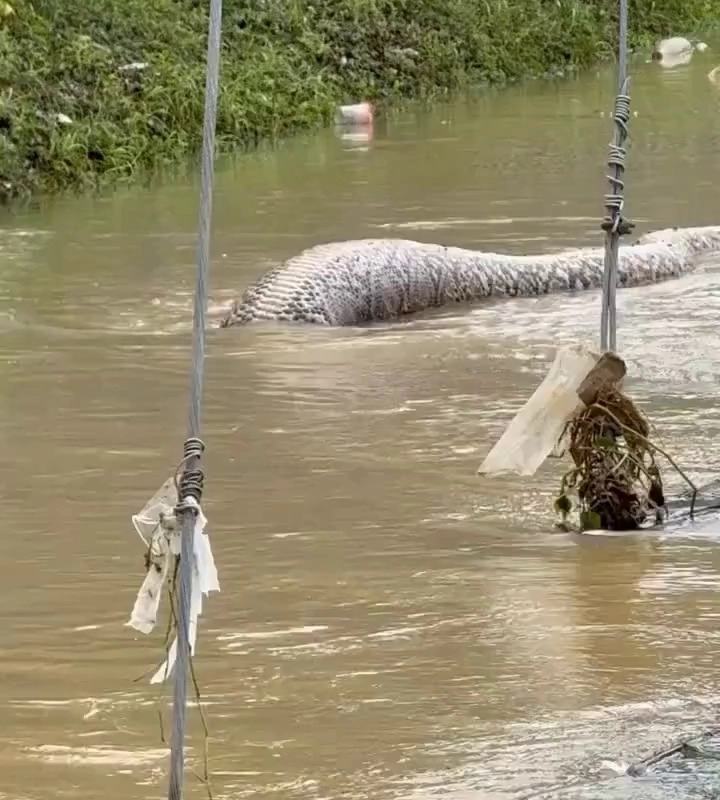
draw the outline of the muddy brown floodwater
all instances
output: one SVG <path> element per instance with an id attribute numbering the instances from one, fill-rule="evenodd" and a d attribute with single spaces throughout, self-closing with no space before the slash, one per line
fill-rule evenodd
<path id="1" fill-rule="evenodd" d="M 391 800 L 549 798 L 708 798 L 720 784 L 714 762 L 678 763 L 630 784 L 602 764 L 634 760 L 717 719 L 720 631 L 718 521 L 642 535 L 572 537 L 553 530 L 552 500 L 561 467 L 549 464 L 533 479 L 480 480 L 475 469 L 521 403 L 541 380 L 558 343 L 597 342 L 600 306 L 598 292 L 479 305 L 357 331 L 258 326 L 209 332 L 203 432 L 207 445 L 205 502 L 223 590 L 206 602 L 196 660 L 211 732 L 211 767 L 216 798 Z M 66 200 L 45 211 L 5 218 L 0 239 L 0 438 L 4 552 L 1 564 L 0 797 L 12 800 L 164 798 L 167 758 L 159 733 L 156 689 L 136 679 L 162 658 L 162 631 L 145 638 L 123 627 L 143 576 L 143 549 L 129 521 L 169 473 L 181 453 L 187 409 L 197 184 L 189 182 L 114 194 L 109 200 Z M 370 146 L 341 140 L 332 130 L 220 168 L 214 218 L 212 314 L 217 317 L 236 292 L 271 264 L 321 240 L 393 235 L 518 253 L 598 242 L 613 80 L 605 70 L 566 83 L 533 85 L 380 121 Z M 679 280 L 619 293 L 619 347 L 629 364 L 631 392 L 649 413 L 667 447 L 699 482 L 718 477 L 720 262 Z M 635 69 L 626 208 L 639 229 L 720 222 L 720 90 L 707 79 L 712 51 L 673 71 L 641 63 Z M 190 760 L 200 767 L 203 737 L 193 714 Z M 205 791 L 189 776 L 186 797 L 201 798 Z"/>

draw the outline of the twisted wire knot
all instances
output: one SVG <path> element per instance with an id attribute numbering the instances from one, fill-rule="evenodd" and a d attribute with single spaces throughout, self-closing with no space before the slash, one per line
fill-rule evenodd
<path id="1" fill-rule="evenodd" d="M 624 235 L 630 233 L 636 225 L 622 217 L 625 184 L 622 177 L 625 170 L 626 149 L 623 144 L 628 134 L 628 124 L 630 116 L 630 96 L 623 91 L 616 96 L 613 119 L 617 129 L 617 143 L 611 143 L 609 147 L 608 164 L 610 171 L 606 176 L 612 190 L 604 196 L 606 213 L 600 227 L 605 231 L 619 235 Z"/>
<path id="2" fill-rule="evenodd" d="M 180 513 L 190 508 L 195 514 L 198 508 L 192 504 L 186 502 L 186 498 L 191 497 L 200 505 L 204 482 L 204 473 L 199 465 L 205 446 L 202 440 L 196 437 L 190 437 L 184 443 L 183 452 L 183 461 L 186 466 L 182 474 L 179 484 L 179 501 L 176 507 L 176 512 Z"/>

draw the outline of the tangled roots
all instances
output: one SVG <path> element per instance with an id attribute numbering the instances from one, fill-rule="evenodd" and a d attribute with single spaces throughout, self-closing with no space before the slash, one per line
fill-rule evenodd
<path id="1" fill-rule="evenodd" d="M 568 527 L 567 518 L 575 506 L 581 529 L 631 530 L 639 528 L 650 519 L 660 521 L 665 502 L 662 479 L 655 460 L 656 447 L 648 440 L 650 425 L 645 417 L 628 397 L 614 387 L 602 390 L 591 405 L 569 422 L 562 437 L 575 465 L 563 477 L 555 508 L 562 516 L 564 527 Z"/>

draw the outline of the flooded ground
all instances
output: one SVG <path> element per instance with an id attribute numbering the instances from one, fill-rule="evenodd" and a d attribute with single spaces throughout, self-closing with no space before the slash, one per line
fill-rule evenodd
<path id="1" fill-rule="evenodd" d="M 519 406 L 542 378 L 556 344 L 598 340 L 600 296 L 592 292 L 484 305 L 357 331 L 262 326 L 210 331 L 203 427 L 207 447 L 205 499 L 223 592 L 206 602 L 196 667 L 207 703 L 216 798 L 367 798 L 373 800 L 556 798 L 705 798 L 718 796 L 720 772 L 712 761 L 679 763 L 632 782 L 603 767 L 603 760 L 629 762 L 717 720 L 719 522 L 659 534 L 571 537 L 553 530 L 552 499 L 561 466 L 551 463 L 534 479 L 479 479 L 474 471 Z M 92 201 L 65 201 L 44 212 L 5 220 L 0 275 L 0 425 L 5 547 L 0 585 L 4 621 L 0 663 L 0 797 L 15 800 L 165 797 L 166 751 L 160 739 L 156 689 L 137 679 L 162 658 L 162 630 L 147 639 L 123 628 L 143 576 L 143 549 L 129 522 L 175 465 L 185 436 L 197 185 L 179 184 Z M 342 141 L 331 131 L 228 166 L 218 175 L 212 277 L 214 314 L 266 266 L 321 240 L 393 235 L 518 253 L 598 242 L 613 79 L 603 71 L 569 83 L 533 86 L 380 121 L 369 147 Z M 698 482 L 717 478 L 720 263 L 676 281 L 619 293 L 619 348 L 628 361 L 632 396 L 642 401 L 669 449 Z M 707 79 L 712 51 L 673 71 L 649 63 L 635 68 L 626 210 L 639 229 L 719 222 L 720 90 Z M 201 769 L 202 737 L 194 715 L 191 760 Z M 204 789 L 189 777 L 186 797 L 204 797 Z"/>

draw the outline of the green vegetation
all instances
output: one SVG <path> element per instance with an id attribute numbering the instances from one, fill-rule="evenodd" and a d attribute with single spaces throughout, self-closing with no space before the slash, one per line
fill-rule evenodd
<path id="1" fill-rule="evenodd" d="M 613 0 L 283 0 L 225 0 L 218 145 L 225 152 L 330 121 L 336 103 L 435 96 L 476 83 L 496 83 L 578 68 L 612 55 L 616 40 L 617 8 Z M 0 202 L 71 189 L 81 190 L 182 164 L 199 149 L 202 127 L 207 11 L 208 0 L 0 0 Z M 714 17 L 716 0 L 630 0 L 632 42 L 638 45 L 658 36 L 695 30 Z"/>

